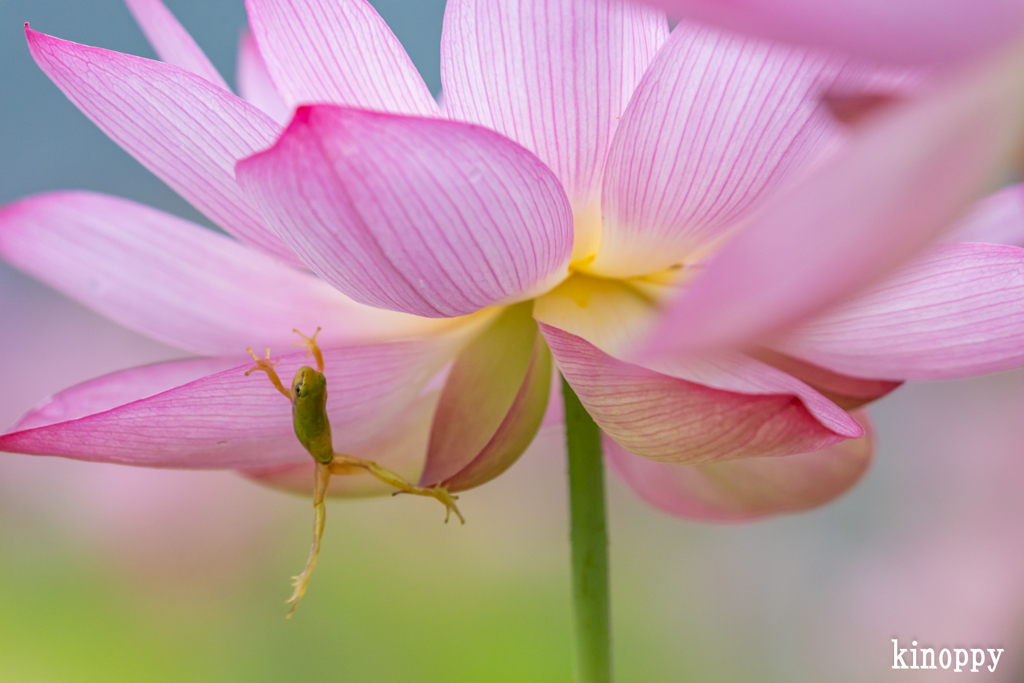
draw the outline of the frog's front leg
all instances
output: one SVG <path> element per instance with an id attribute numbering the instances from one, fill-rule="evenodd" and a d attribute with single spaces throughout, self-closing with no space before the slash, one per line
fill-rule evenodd
<path id="1" fill-rule="evenodd" d="M 244 373 L 247 378 L 251 373 L 259 371 L 267 374 L 272 384 L 283 395 L 291 401 L 291 394 L 283 385 L 275 368 L 279 360 L 271 360 L 269 346 L 266 350 L 266 358 L 261 358 L 254 353 L 251 347 L 247 347 L 247 351 L 257 363 Z"/>

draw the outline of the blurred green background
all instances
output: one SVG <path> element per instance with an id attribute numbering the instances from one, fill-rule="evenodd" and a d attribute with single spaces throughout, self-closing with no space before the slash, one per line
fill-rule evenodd
<path id="1" fill-rule="evenodd" d="M 284 622 L 290 578 L 305 562 L 312 519 L 310 501 L 265 490 L 230 473 L 163 472 L 0 454 L 0 682 L 159 681 L 547 682 L 572 679 L 565 483 L 559 433 L 546 431 L 518 465 L 496 482 L 462 496 L 466 526 L 444 525 L 438 506 L 412 498 L 329 503 L 325 545 L 310 590 L 292 621 Z M 992 680 L 1019 681 L 1024 572 L 1021 532 L 1024 520 L 1024 375 L 1018 371 L 975 380 L 906 386 L 872 408 L 881 444 L 876 466 L 854 493 L 817 512 L 745 526 L 708 526 L 672 519 L 646 507 L 613 478 L 610 486 L 615 664 L 619 681 L 745 682 L 947 680 L 953 673 L 890 670 L 893 637 L 937 647 L 1001 647 L 1007 650 Z M 125 196 L 204 222 L 199 215 L 92 126 L 33 65 L 24 43 L 22 24 L 68 39 L 150 57 L 152 53 L 120 0 L 0 0 L 0 201 L 56 188 L 86 188 Z M 180 356 L 179 352 L 124 331 L 0 263 L 0 429 L 46 396 L 77 381 L 133 365 Z M 440 89 L 438 56 L 443 0 L 373 0 L 436 92 Z M 242 0 L 166 1 L 231 82 L 238 33 L 246 21 Z"/>

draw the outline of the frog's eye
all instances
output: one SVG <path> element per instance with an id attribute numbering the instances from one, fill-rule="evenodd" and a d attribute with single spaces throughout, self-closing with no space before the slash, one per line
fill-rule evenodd
<path id="1" fill-rule="evenodd" d="M 304 390 L 305 388 L 305 374 L 300 372 L 296 377 L 292 389 L 292 394 L 294 398 L 302 398 L 305 394 Z"/>

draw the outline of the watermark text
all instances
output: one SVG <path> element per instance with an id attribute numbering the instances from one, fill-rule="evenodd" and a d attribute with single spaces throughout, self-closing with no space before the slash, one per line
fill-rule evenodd
<path id="1" fill-rule="evenodd" d="M 929 647 L 918 648 L 918 641 L 912 641 L 909 648 L 900 648 L 898 639 L 892 639 L 893 649 L 893 669 L 940 669 L 949 670 L 952 666 L 955 673 L 967 672 L 978 673 L 986 670 L 991 673 L 995 672 L 1004 649 L 954 648 L 944 648 L 937 652 L 935 648 Z"/>

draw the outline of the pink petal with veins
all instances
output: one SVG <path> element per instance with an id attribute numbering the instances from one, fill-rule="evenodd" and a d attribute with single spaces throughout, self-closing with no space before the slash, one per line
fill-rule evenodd
<path id="1" fill-rule="evenodd" d="M 296 327 L 308 334 L 322 325 L 321 343 L 328 345 L 374 342 L 438 331 L 438 322 L 359 305 L 311 274 L 292 269 L 225 236 L 179 218 L 124 199 L 87 192 L 54 192 L 25 199 L 0 209 L 0 255 L 10 263 L 95 310 L 136 331 L 195 353 L 232 356 L 243 352 L 246 346 L 289 346 L 298 338 L 290 331 Z"/>
<path id="2" fill-rule="evenodd" d="M 81 460 L 153 467 L 197 469 L 254 468 L 304 462 L 310 458 L 298 442 L 293 431 L 290 402 L 275 390 L 263 373 L 243 374 L 253 364 L 239 359 L 236 367 L 112 409 L 64 422 L 0 435 L 0 451 L 60 456 Z M 418 398 L 421 390 L 447 359 L 451 348 L 437 340 L 324 349 L 325 372 L 331 391 L 327 407 L 338 451 L 354 450 L 378 437 Z M 124 386 L 129 399 L 144 387 L 150 387 L 154 369 L 149 367 L 110 376 L 83 389 L 71 389 L 73 406 L 90 405 L 92 392 L 99 393 L 98 407 L 109 401 L 108 390 L 115 385 Z M 283 357 L 276 369 L 287 383 L 297 369 L 309 362 L 301 352 Z M 31 424 L 47 417 L 28 414 L 21 422 Z M 196 361 L 179 361 L 190 366 L 180 371 L 187 376 Z M 137 386 L 132 374 L 143 373 Z M 169 369 L 168 375 L 175 376 L 179 369 Z M 61 393 L 53 400 L 63 402 Z"/>
<path id="3" fill-rule="evenodd" d="M 425 83 L 394 34 L 366 0 L 246 0 L 253 35 L 279 93 L 290 107 L 306 104 L 334 104 L 371 110 L 422 116 L 439 116 L 438 108 Z"/>
<path id="4" fill-rule="evenodd" d="M 271 79 L 264 60 L 249 30 L 244 30 L 240 33 L 237 63 L 237 86 L 240 96 L 263 111 L 280 124 L 286 124 L 292 113 L 291 108 L 285 104 Z"/>
<path id="5" fill-rule="evenodd" d="M 926 245 L 953 227 L 973 201 L 983 196 L 1011 166 L 1024 132 L 1024 82 L 1018 76 L 1024 68 L 1024 44 L 975 71 L 963 73 L 919 98 L 889 108 L 855 130 L 852 140 L 801 182 L 780 193 L 745 225 L 735 238 L 710 259 L 706 268 L 671 306 L 636 357 L 673 356 L 706 348 L 747 345 L 809 318 L 884 277 Z"/>
<path id="6" fill-rule="evenodd" d="M 838 406 L 847 411 L 851 411 L 887 395 L 902 385 L 902 381 L 872 379 L 848 376 L 766 348 L 759 348 L 750 353 L 751 357 L 786 373 L 806 384 Z"/>
<path id="7" fill-rule="evenodd" d="M 178 21 L 161 0 L 125 0 L 126 4 L 159 58 L 163 61 L 191 72 L 230 92 L 230 88 L 209 59 L 187 31 Z"/>
<path id="8" fill-rule="evenodd" d="M 670 514 L 691 519 L 714 522 L 738 522 L 810 509 L 828 503 L 844 493 L 859 481 L 871 463 L 874 449 L 874 436 L 865 412 L 855 414 L 867 433 L 862 437 L 843 441 L 817 451 L 773 458 L 753 458 L 695 465 L 682 465 L 652 461 L 632 454 L 608 437 L 604 439 L 605 454 L 613 470 L 649 504 Z"/>
<path id="9" fill-rule="evenodd" d="M 237 367 L 244 357 L 239 354 L 233 357 L 197 358 L 171 362 L 164 362 L 113 373 L 75 385 L 47 398 L 19 420 L 9 431 L 17 432 L 74 420 L 103 412 L 168 391 L 205 377 Z"/>
<path id="10" fill-rule="evenodd" d="M 978 202 L 971 211 L 945 238 L 947 242 L 978 242 L 1010 245 L 1024 247 L 1024 184 L 1014 184 Z"/>
<path id="11" fill-rule="evenodd" d="M 623 0 L 510 0 L 490 3 L 479 0 L 452 0 L 447 4 L 442 42 L 442 76 L 447 114 L 452 118 L 483 124 L 515 140 L 535 153 L 559 176 L 576 211 L 597 203 L 606 153 L 617 124 L 637 83 L 669 33 L 664 14 Z"/>
<path id="12" fill-rule="evenodd" d="M 756 40 L 681 21 L 638 86 L 611 145 L 602 198 L 604 219 L 600 250 L 589 271 L 611 277 L 643 276 L 699 255 L 808 162 L 847 134 L 820 101 L 821 93 L 859 74 L 845 58 Z"/>
<path id="13" fill-rule="evenodd" d="M 645 329 L 658 320 L 660 313 L 657 307 L 629 283 L 590 277 L 577 274 L 555 289 L 534 301 L 533 316 L 542 326 L 550 341 L 549 329 L 573 338 L 561 346 L 552 348 L 565 375 L 558 348 L 575 349 L 572 354 L 580 354 L 598 365 L 619 368 L 624 373 L 652 371 L 669 383 L 673 378 L 714 390 L 755 396 L 785 395 L 798 400 L 823 428 L 847 436 L 860 436 L 860 429 L 846 412 L 812 388 L 791 375 L 737 352 L 729 352 L 668 358 L 641 358 L 633 364 L 623 362 Z"/>
<path id="14" fill-rule="evenodd" d="M 728 29 L 781 41 L 805 44 L 847 52 L 865 58 L 896 63 L 945 65 L 977 57 L 1017 37 L 1024 29 L 1024 4 L 1016 0 L 945 0 L 939 4 L 932 0 L 733 0 L 649 0 L 650 4 L 664 8 L 676 16 L 714 23 Z"/>
<path id="15" fill-rule="evenodd" d="M 175 66 L 60 40 L 25 28 L 30 50 L 37 63 L 79 109 L 123 148 L 223 229 L 264 251 L 292 263 L 295 257 L 263 220 L 234 180 L 234 166 L 236 161 L 270 145 L 280 132 L 279 126 L 259 110 L 203 78 Z"/>
<path id="16" fill-rule="evenodd" d="M 1024 362 L 1024 249 L 1010 246 L 974 243 L 939 244 L 892 276 L 852 300 L 792 330 L 774 346 L 785 353 L 848 375 L 888 379 L 944 379 L 965 377 L 1018 367 Z"/>
<path id="17" fill-rule="evenodd" d="M 541 329 L 560 369 L 601 429 L 630 451 L 648 459 L 671 463 L 693 464 L 753 457 L 782 456 L 824 448 L 843 439 L 862 436 L 862 429 L 844 413 L 808 387 L 797 388 L 800 383 L 776 370 L 751 362 L 738 373 L 727 365 L 697 364 L 691 378 L 681 379 L 617 360 L 573 334 L 542 324 Z"/>
<path id="18" fill-rule="evenodd" d="M 566 276 L 572 237 L 572 219 L 568 203 L 556 178 L 537 158 L 511 141 L 481 127 L 435 119 L 405 117 L 329 106 L 301 107 L 274 148 L 238 163 L 239 180 L 288 244 L 322 277 L 356 300 L 374 306 L 429 317 L 449 317 L 467 314 L 489 305 L 528 299 Z"/>

